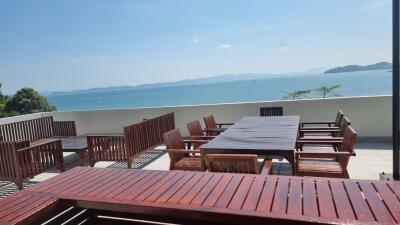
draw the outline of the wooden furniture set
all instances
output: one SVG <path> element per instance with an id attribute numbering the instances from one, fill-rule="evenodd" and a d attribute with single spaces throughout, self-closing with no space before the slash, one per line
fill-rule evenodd
<path id="1" fill-rule="evenodd" d="M 76 135 L 76 127 L 74 121 L 53 121 L 53 116 L 40 118 L 0 125 L 0 179 L 14 182 L 20 190 L 24 187 L 22 185 L 23 180 L 30 178 L 36 175 L 54 168 L 59 168 L 62 172 L 64 169 L 64 164 L 62 152 L 62 142 L 57 138 Z"/>
<path id="2" fill-rule="evenodd" d="M 76 167 L 59 175 L 13 195 L 0 201 L 0 224 L 39 224 L 52 216 L 56 222 L 58 217 L 54 218 L 56 214 L 73 206 L 88 210 L 88 214 L 75 224 L 85 221 L 102 214 L 133 219 L 150 220 L 156 222 L 180 224 L 400 224 L 400 182 L 351 180 L 346 179 L 243 174 L 215 173 L 183 171 L 151 171 L 127 169 Z M 72 218 L 70 210 L 63 214 L 70 215 L 72 220 L 80 216 Z M 118 224 L 127 224 L 122 221 L 114 220 Z"/>

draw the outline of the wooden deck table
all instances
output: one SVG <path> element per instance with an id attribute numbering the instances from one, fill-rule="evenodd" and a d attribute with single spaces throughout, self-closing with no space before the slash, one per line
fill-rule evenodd
<path id="1" fill-rule="evenodd" d="M 0 201 L 0 224 L 22 224 L 33 223 L 42 217 L 47 216 L 57 207 L 61 207 L 64 201 L 79 207 L 98 210 L 105 210 L 132 215 L 149 215 L 154 218 L 161 217 L 172 219 L 178 223 L 188 219 L 199 221 L 205 224 L 363 224 L 398 224 L 400 220 L 400 182 L 351 180 L 345 179 L 282 176 L 178 171 L 152 171 L 128 169 L 100 168 L 77 167 L 57 176 L 10 196 Z"/>
<path id="2" fill-rule="evenodd" d="M 293 173 L 294 169 L 293 163 L 294 161 L 294 151 L 298 134 L 300 120 L 300 116 L 277 116 L 275 117 L 245 117 L 240 120 L 230 127 L 224 132 L 219 135 L 206 144 L 202 145 L 201 149 L 204 154 L 211 153 L 246 154 L 269 155 L 282 156 L 292 163 Z"/>

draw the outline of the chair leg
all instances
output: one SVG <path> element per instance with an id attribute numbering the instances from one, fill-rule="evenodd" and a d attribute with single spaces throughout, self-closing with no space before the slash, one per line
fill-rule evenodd
<path id="1" fill-rule="evenodd" d="M 343 172 L 344 177 L 349 179 L 350 177 L 348 172 L 347 169 Z"/>
<path id="2" fill-rule="evenodd" d="M 132 159 L 128 159 L 127 162 L 127 166 L 129 169 L 132 168 L 132 162 L 133 160 Z"/>
<path id="3" fill-rule="evenodd" d="M 19 191 L 23 190 L 23 181 L 22 180 L 19 180 L 15 181 L 16 186 L 18 187 Z"/>

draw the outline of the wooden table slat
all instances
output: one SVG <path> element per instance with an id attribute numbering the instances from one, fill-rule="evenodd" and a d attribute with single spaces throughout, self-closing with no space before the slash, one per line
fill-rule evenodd
<path id="1" fill-rule="evenodd" d="M 272 207 L 274 195 L 275 195 L 276 188 L 277 182 L 277 177 L 273 176 L 274 177 L 268 177 L 266 181 L 257 207 L 257 211 L 270 212 Z"/>
<path id="2" fill-rule="evenodd" d="M 289 193 L 287 211 L 288 214 L 297 215 L 302 215 L 303 208 L 302 203 L 302 182 L 301 178 L 293 178 L 290 180 Z"/>
<path id="3" fill-rule="evenodd" d="M 400 202 L 399 200 L 388 186 L 386 183 L 376 182 L 373 183 L 373 184 L 377 190 L 380 196 L 385 203 L 386 207 L 387 206 L 394 218 L 397 223 L 400 223 Z"/>
<path id="4" fill-rule="evenodd" d="M 370 208 L 372 211 L 377 221 L 383 223 L 393 222 L 393 219 L 390 213 L 386 208 L 384 204 L 381 200 L 373 185 L 371 183 L 367 182 L 360 182 L 359 184 L 362 190 Z"/>
<path id="5" fill-rule="evenodd" d="M 223 176 L 221 179 L 209 195 L 202 205 L 206 207 L 210 207 L 214 206 L 218 199 L 222 194 L 231 180 L 233 176 Z"/>
<path id="6" fill-rule="evenodd" d="M 275 213 L 280 213 L 281 214 L 286 213 L 287 207 L 287 203 L 289 187 L 289 178 L 284 177 L 280 177 L 277 182 L 277 185 L 276 189 L 273 203 L 271 211 Z"/>
<path id="7" fill-rule="evenodd" d="M 304 179 L 303 182 L 303 212 L 305 216 L 317 217 L 320 215 L 319 212 L 318 206 L 317 199 L 316 185 L 314 180 L 308 179 Z"/>

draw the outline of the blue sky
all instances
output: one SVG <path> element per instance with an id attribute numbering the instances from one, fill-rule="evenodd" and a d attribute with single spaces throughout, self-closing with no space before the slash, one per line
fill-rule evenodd
<path id="1" fill-rule="evenodd" d="M 303 71 L 321 67 L 330 67 L 351 64 L 368 64 L 380 61 L 391 61 L 391 0 L 278 0 L 112 0 L 65 0 L 61 1 L 45 0 L 1 0 L 0 5 L 0 80 L 3 84 L 3 91 L 11 93 L 22 87 L 29 86 L 42 91 L 70 90 L 109 86 L 128 85 L 181 80 L 230 73 L 281 73 Z"/>

